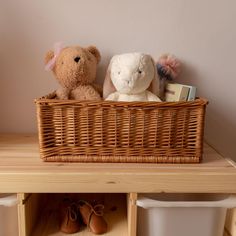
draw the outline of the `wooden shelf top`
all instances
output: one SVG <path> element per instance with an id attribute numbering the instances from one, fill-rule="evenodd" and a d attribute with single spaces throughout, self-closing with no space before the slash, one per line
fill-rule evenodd
<path id="1" fill-rule="evenodd" d="M 236 193 L 236 165 L 232 160 L 224 158 L 213 149 L 205 143 L 204 150 L 203 162 L 199 164 L 148 164 L 114 163 L 54 163 L 44 162 L 40 159 L 39 154 L 38 140 L 36 135 L 10 134 L 0 134 L 0 192 L 23 192 L 27 193 L 40 192 L 108 192 L 181 192 L 201 192 Z"/>

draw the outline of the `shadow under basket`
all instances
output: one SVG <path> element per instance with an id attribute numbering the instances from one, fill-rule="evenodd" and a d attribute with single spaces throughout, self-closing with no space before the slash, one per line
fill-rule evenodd
<path id="1" fill-rule="evenodd" d="M 89 101 L 61 100 L 55 99 L 55 94 L 52 94 L 36 100 L 40 150 L 41 158 L 45 161 L 70 162 L 120 162 L 124 163 L 128 162 L 133 163 L 197 163 L 201 161 L 203 149 L 203 141 L 205 109 L 208 102 L 205 99 L 199 98 L 194 101 L 182 102 L 124 102 L 102 101 Z"/>

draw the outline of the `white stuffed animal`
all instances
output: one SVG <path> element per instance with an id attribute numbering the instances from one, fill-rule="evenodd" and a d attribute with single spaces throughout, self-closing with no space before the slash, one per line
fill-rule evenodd
<path id="1" fill-rule="evenodd" d="M 106 77 L 104 82 L 103 91 L 103 95 L 104 99 L 108 100 L 117 101 L 161 101 L 156 95 L 158 95 L 160 82 L 158 77 L 155 63 L 151 56 L 146 54 L 140 53 L 128 53 L 114 56 L 111 60 L 108 68 Z"/>

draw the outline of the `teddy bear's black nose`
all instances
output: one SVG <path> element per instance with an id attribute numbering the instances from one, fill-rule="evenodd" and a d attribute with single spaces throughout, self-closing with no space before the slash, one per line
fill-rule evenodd
<path id="1" fill-rule="evenodd" d="M 80 59 L 80 57 L 76 57 L 75 59 L 74 57 L 74 61 L 78 63 Z"/>

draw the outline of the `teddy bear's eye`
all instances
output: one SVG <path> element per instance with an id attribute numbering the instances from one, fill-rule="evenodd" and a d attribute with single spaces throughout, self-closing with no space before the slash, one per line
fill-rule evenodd
<path id="1" fill-rule="evenodd" d="M 77 64 L 80 60 L 80 57 L 78 56 L 74 58 L 74 60 Z"/>
<path id="2" fill-rule="evenodd" d="M 138 72 L 140 74 L 143 72 L 139 69 Z"/>
<path id="3" fill-rule="evenodd" d="M 119 76 L 121 73 L 119 70 L 118 72 Z"/>

